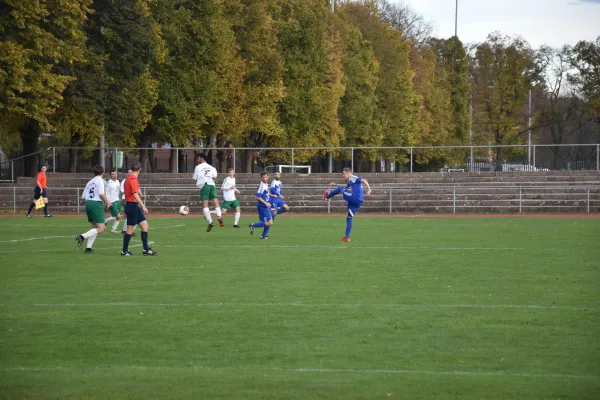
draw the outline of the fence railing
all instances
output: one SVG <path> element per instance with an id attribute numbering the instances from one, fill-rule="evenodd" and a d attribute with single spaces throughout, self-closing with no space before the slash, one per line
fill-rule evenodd
<path id="1" fill-rule="evenodd" d="M 265 169 L 277 169 L 284 165 L 283 172 L 304 173 L 309 169 L 314 173 L 336 173 L 347 167 L 358 173 L 374 172 L 378 173 L 453 170 L 462 170 L 474 172 L 516 170 L 528 171 L 549 170 L 600 170 L 600 144 L 537 144 L 533 145 L 474 146 L 444 146 L 378 147 L 311 147 L 289 148 L 202 148 L 180 147 L 121 148 L 115 147 L 95 148 L 51 147 L 34 154 L 0 162 L 0 180 L 14 182 L 17 176 L 23 176 L 26 159 L 37 157 L 38 164 L 47 164 L 49 172 L 89 172 L 94 164 L 101 164 L 107 169 L 127 170 L 133 161 L 140 160 L 140 152 L 147 151 L 149 156 L 142 161 L 147 163 L 145 170 L 149 172 L 192 172 L 195 166 L 195 155 L 202 151 L 208 154 L 210 163 L 221 173 L 232 167 L 239 172 L 259 172 Z M 497 160 L 500 148 L 503 154 L 502 160 Z"/>
<path id="2" fill-rule="evenodd" d="M 365 197 L 363 212 L 389 213 L 420 212 L 454 213 L 461 212 L 504 212 L 511 213 L 534 212 L 600 212 L 600 185 L 568 185 L 510 186 L 501 185 L 471 186 L 454 185 L 450 186 L 372 186 L 372 197 Z M 147 206 L 151 211 L 166 212 L 174 212 L 182 205 L 188 205 L 192 211 L 201 214 L 201 208 L 196 187 L 168 187 L 146 186 L 141 188 L 145 196 Z M 345 203 L 336 198 L 324 201 L 320 198 L 325 186 L 286 186 L 287 201 L 292 211 L 325 213 L 342 212 Z M 53 212 L 83 212 L 85 208 L 85 201 L 81 199 L 82 188 L 58 188 L 48 188 L 49 206 Z M 0 209 L 16 213 L 20 210 L 24 212 L 31 202 L 33 192 L 31 188 L 15 187 L 0 187 Z M 243 195 L 238 197 L 242 205 L 244 213 L 254 213 L 256 201 L 253 193 L 256 186 L 238 186 Z"/>

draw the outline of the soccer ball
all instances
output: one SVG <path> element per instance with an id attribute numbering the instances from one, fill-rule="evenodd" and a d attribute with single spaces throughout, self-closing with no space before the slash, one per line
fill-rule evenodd
<path id="1" fill-rule="evenodd" d="M 179 209 L 179 213 L 182 215 L 186 215 L 189 214 L 189 208 L 186 206 L 181 206 Z"/>

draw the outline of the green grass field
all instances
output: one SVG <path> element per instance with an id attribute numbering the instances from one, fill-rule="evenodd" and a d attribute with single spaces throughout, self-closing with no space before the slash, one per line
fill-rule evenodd
<path id="1" fill-rule="evenodd" d="M 150 241 L 160 257 L 142 257 L 139 236 L 132 239 L 134 258 L 120 257 L 121 235 L 104 234 L 95 242 L 96 254 L 86 256 L 78 250 L 73 236 L 88 229 L 85 217 L 25 218 L 0 218 L 0 399 L 381 399 L 598 399 L 600 392 L 600 219 L 394 218 L 360 216 L 355 219 L 352 243 L 339 243 L 345 224 L 344 217 L 298 217 L 285 215 L 276 220 L 267 242 L 249 234 L 247 228 L 234 230 L 228 217 L 228 226 L 206 234 L 204 219 L 187 217 L 151 219 Z M 245 226 L 254 218 L 244 217 L 240 225 Z"/>

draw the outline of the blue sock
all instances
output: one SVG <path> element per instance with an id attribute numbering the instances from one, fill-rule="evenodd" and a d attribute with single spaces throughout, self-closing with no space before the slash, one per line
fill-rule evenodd
<path id="1" fill-rule="evenodd" d="M 348 216 L 347 216 L 346 220 L 347 224 L 346 228 L 346 232 L 345 236 L 348 237 L 350 237 L 350 235 L 352 228 L 352 217 Z"/>
<path id="2" fill-rule="evenodd" d="M 274 221 L 277 215 L 277 214 L 272 214 L 272 220 Z M 281 213 L 278 212 L 279 215 Z"/>
<path id="3" fill-rule="evenodd" d="M 149 247 L 148 246 L 148 232 L 141 232 L 141 237 L 143 245 L 143 247 L 144 251 L 148 251 Z"/>
<path id="4" fill-rule="evenodd" d="M 276 215 L 280 215 L 288 211 L 284 208 L 282 207 L 278 209 L 277 212 L 278 214 Z"/>
<path id="5" fill-rule="evenodd" d="M 125 233 L 123 237 L 123 253 L 127 252 L 128 250 L 129 243 L 131 239 L 132 235 L 130 235 L 127 233 Z"/>
<path id="6" fill-rule="evenodd" d="M 267 236 L 270 229 L 270 224 L 268 227 L 266 224 L 263 230 L 262 236 L 263 238 Z"/>
<path id="7" fill-rule="evenodd" d="M 265 227 L 265 223 L 262 221 L 258 222 L 252 223 L 252 225 L 254 228 Z"/>
<path id="8" fill-rule="evenodd" d="M 342 190 L 343 189 L 342 186 L 338 186 L 337 188 L 332 191 L 329 192 L 328 197 L 329 198 L 330 198 L 340 193 Z"/>

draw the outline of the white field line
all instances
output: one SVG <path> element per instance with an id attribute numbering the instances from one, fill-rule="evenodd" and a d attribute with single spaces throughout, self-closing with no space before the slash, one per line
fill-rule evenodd
<path id="1" fill-rule="evenodd" d="M 205 371 L 220 370 L 245 371 L 271 371 L 287 373 L 310 373 L 333 374 L 337 373 L 354 374 L 398 374 L 464 376 L 487 376 L 510 377 L 542 378 L 594 380 L 599 380 L 600 376 L 551 373 L 534 373 L 499 371 L 446 371 L 424 370 L 394 369 L 355 369 L 333 368 L 296 368 L 250 367 L 222 367 L 189 365 L 191 366 L 152 366 L 130 365 L 97 365 L 84 367 L 72 367 L 56 366 L 52 367 L 34 366 L 0 367 L 0 371 L 7 372 L 62 372 L 111 371 L 183 371 Z"/>
<path id="2" fill-rule="evenodd" d="M 195 248 L 225 248 L 238 249 L 242 248 L 257 249 L 263 252 L 265 248 L 272 248 L 327 249 L 341 249 L 345 250 L 356 249 L 395 250 L 416 250 L 421 249 L 426 250 L 473 251 L 487 251 L 496 250 L 500 251 L 513 250 L 527 250 L 526 248 L 516 247 L 443 247 L 421 246 L 361 246 L 340 244 L 336 245 L 277 245 L 269 244 L 264 246 L 256 245 L 220 245 L 162 245 L 162 247 Z"/>
<path id="3" fill-rule="evenodd" d="M 58 236 L 53 236 L 37 237 L 27 238 L 8 240 L 4 240 L 0 241 L 0 243 L 14 243 L 30 241 L 41 240 L 55 239 L 62 238 L 75 238 L 76 234 L 75 232 L 73 235 L 65 236 L 66 235 Z M 176 225 L 172 226 L 151 228 L 149 229 L 170 229 L 184 226 L 186 225 Z M 100 239 L 105 240 L 116 240 L 114 239 L 104 239 L 105 235 L 104 232 L 100 238 Z M 42 250 L 45 251 L 50 251 L 48 250 Z M 8 251 L 11 252 L 16 252 L 14 251 Z M 123 239 L 118 239 L 121 240 Z"/>
<path id="4" fill-rule="evenodd" d="M 0 250 L 0 253 L 21 253 L 25 252 L 29 253 L 52 252 L 56 252 L 58 249 L 37 249 L 35 250 Z M 122 248 L 122 246 L 113 246 L 111 247 L 93 247 L 93 249 L 98 250 L 110 250 Z M 130 244 L 129 247 L 141 247 L 143 244 Z M 154 243 L 152 240 L 147 243 L 150 245 Z M 111 240 L 117 240 L 115 239 L 108 239 Z M 75 237 L 73 236 L 67 236 L 70 237 Z M 118 241 L 122 241 L 122 239 Z M 72 248 L 76 249 L 75 247 Z"/>
<path id="5" fill-rule="evenodd" d="M 141 302 L 105 302 L 103 303 L 49 303 L 17 304 L 13 305 L 5 304 L 0 304 L 0 307 L 45 307 L 50 308 L 55 307 L 59 308 L 94 307 L 178 307 L 227 307 L 234 308 L 238 307 L 259 308 L 275 308 L 279 307 L 302 308 L 384 308 L 407 309 L 422 309 L 426 308 L 433 309 L 443 308 L 488 309 L 514 309 L 547 310 L 588 311 L 599 311 L 597 307 L 546 306 L 542 305 L 512 304 L 387 304 L 365 303 L 316 303 L 312 304 L 308 303 L 225 303 L 221 302 L 205 303 L 181 302 L 165 302 L 161 303 Z"/>
<path id="6" fill-rule="evenodd" d="M 74 235 L 66 236 L 56 236 L 36 237 L 19 239 L 9 240 L 4 240 L 0 241 L 0 243 L 13 243 L 29 241 L 40 240 L 54 239 L 61 238 L 75 238 L 75 233 Z"/>

